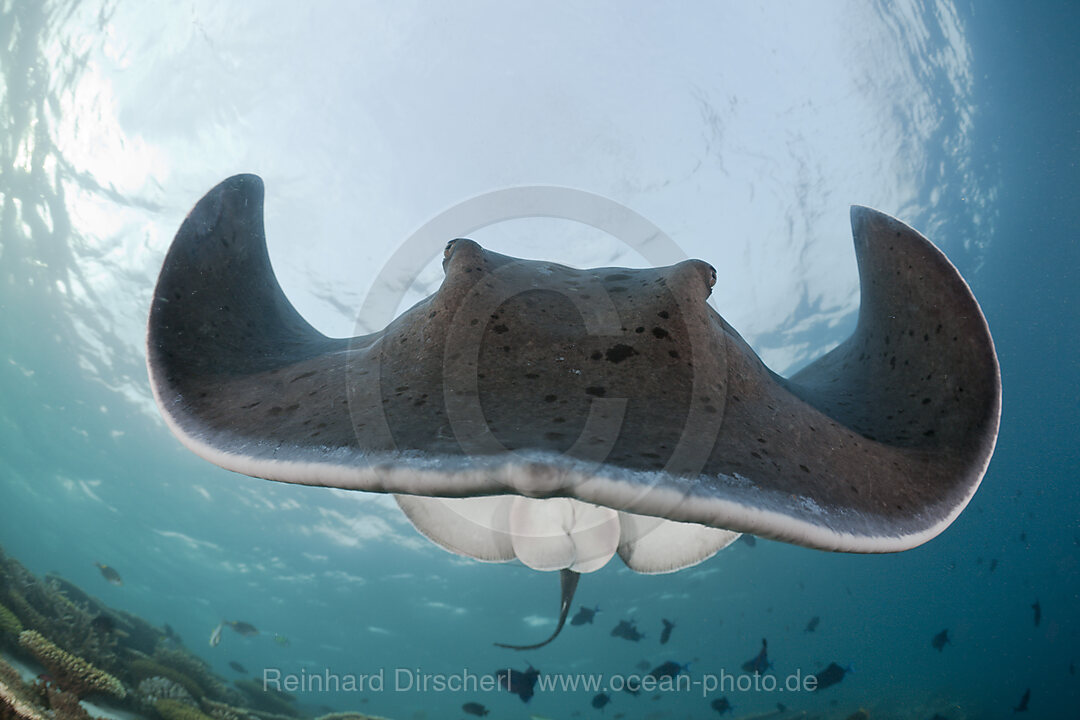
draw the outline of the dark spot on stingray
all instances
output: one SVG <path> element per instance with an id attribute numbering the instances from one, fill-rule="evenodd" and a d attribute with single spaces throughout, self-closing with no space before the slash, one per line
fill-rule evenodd
<path id="1" fill-rule="evenodd" d="M 605 354 L 607 361 L 617 364 L 630 357 L 639 354 L 632 346 L 621 344 L 616 344 L 607 350 Z"/>
<path id="2" fill-rule="evenodd" d="M 640 452 L 640 456 L 651 459 L 659 459 L 661 455 L 651 452 Z"/>
<path id="3" fill-rule="evenodd" d="M 627 288 L 620 286 L 612 286 L 614 287 L 608 288 L 608 292 L 613 293 L 626 292 Z"/>
<path id="4" fill-rule="evenodd" d="M 554 423 L 565 423 L 566 421 L 564 417 L 559 416 L 552 419 L 553 424 Z"/>
<path id="5" fill-rule="evenodd" d="M 508 332 L 509 328 L 504 324 L 496 325 L 492 328 L 494 332 L 500 334 Z"/>
<path id="6" fill-rule="evenodd" d="M 432 311 L 428 316 L 429 319 L 436 317 L 436 316 L 438 313 L 438 311 Z"/>
<path id="7" fill-rule="evenodd" d="M 670 316 L 668 311 L 664 310 L 664 311 L 659 311 L 658 316 L 663 319 L 669 319 Z"/>
<path id="8" fill-rule="evenodd" d="M 658 327 L 654 327 L 652 330 L 652 334 L 658 339 L 662 339 L 668 337 L 669 333 L 665 329 Z"/>
<path id="9" fill-rule="evenodd" d="M 539 374 L 535 373 L 526 373 L 525 376 L 528 379 L 535 379 L 539 378 Z"/>
<path id="10" fill-rule="evenodd" d="M 503 346 L 502 348 L 504 352 L 509 353 L 511 348 L 507 345 L 508 346 Z"/>
<path id="11" fill-rule="evenodd" d="M 297 376 L 292 379 L 289 383 L 294 383 L 300 380 L 313 376 L 317 373 L 314 371 L 308 371 Z"/>
<path id="12" fill-rule="evenodd" d="M 593 360 L 598 360 L 603 359 L 604 355 L 603 353 L 599 351 L 595 351 L 589 356 Z"/>
<path id="13" fill-rule="evenodd" d="M 931 428 L 923 432 L 923 436 L 927 437 L 931 437 L 935 435 L 935 430 Z"/>
<path id="14" fill-rule="evenodd" d="M 598 397 L 603 397 L 606 392 L 606 388 L 599 386 L 590 386 L 585 389 L 585 393 Z"/>
<path id="15" fill-rule="evenodd" d="M 669 356 L 677 360 L 680 356 L 677 350 L 669 350 Z"/>
<path id="16" fill-rule="evenodd" d="M 761 454 L 755 451 L 751 451 L 751 456 L 757 459 L 761 460 L 762 458 Z"/>
<path id="17" fill-rule="evenodd" d="M 553 402 L 557 400 L 557 396 L 553 394 L 547 394 L 549 395 L 545 395 L 544 400 L 546 402 Z"/>
<path id="18" fill-rule="evenodd" d="M 557 441 L 563 439 L 565 436 L 565 434 L 561 432 L 546 432 L 544 438 L 550 441 Z"/>
<path id="19" fill-rule="evenodd" d="M 926 405 L 931 403 L 931 398 L 927 397 L 922 399 L 922 405 Z"/>
<path id="20" fill-rule="evenodd" d="M 646 329 L 642 326 L 638 326 L 640 327 L 635 328 L 635 333 L 643 333 Z"/>
<path id="21" fill-rule="evenodd" d="M 479 322 L 478 318 L 474 318 L 470 320 L 470 326 L 474 326 L 478 324 Z"/>
<path id="22" fill-rule="evenodd" d="M 799 467 L 803 472 L 809 473 L 810 471 L 808 467 L 806 465 L 800 464 Z"/>
<path id="23" fill-rule="evenodd" d="M 632 279 L 629 275 L 622 273 L 611 273 L 613 274 L 606 275 L 604 279 L 607 281 L 618 281 Z"/>

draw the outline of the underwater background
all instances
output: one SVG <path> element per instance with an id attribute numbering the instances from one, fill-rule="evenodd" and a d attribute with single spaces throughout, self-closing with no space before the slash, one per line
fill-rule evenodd
<path id="1" fill-rule="evenodd" d="M 711 703 L 724 694 L 734 708 L 722 717 L 983 718 L 1012 717 L 1028 689 L 1030 714 L 1046 719 L 1080 717 L 1080 490 L 1075 480 L 1080 453 L 1080 252 L 1074 216 L 1080 194 L 1080 5 L 1074 2 L 572 3 L 130 2 L 6 0 L 0 6 L 0 533 L 8 588 L 20 563 L 54 593 L 70 585 L 159 629 L 169 653 L 186 647 L 225 682 L 281 674 L 384 675 L 384 687 L 352 692 L 296 691 L 274 710 L 306 717 L 347 710 L 398 719 L 467 717 L 466 703 L 477 702 L 494 718 L 720 718 Z M 768 541 L 738 542 L 696 567 L 668 575 L 637 575 L 617 561 L 582 579 L 574 606 L 600 607 L 593 624 L 567 627 L 552 645 L 522 654 L 491 643 L 539 641 L 553 629 L 558 597 L 556 576 L 515 565 L 486 565 L 444 552 L 416 533 L 388 496 L 271 483 L 219 470 L 188 452 L 168 431 L 153 404 L 145 370 L 144 327 L 156 276 L 171 238 L 192 205 L 218 181 L 239 171 L 265 178 L 269 252 L 287 296 L 319 330 L 340 337 L 386 321 L 357 314 L 391 255 L 428 220 L 470 198 L 509 186 L 556 185 L 599 194 L 647 217 L 688 255 L 710 262 L 719 271 L 711 302 L 775 371 L 787 375 L 845 339 L 853 327 L 859 297 L 847 206 L 862 203 L 897 216 L 936 242 L 963 274 L 986 314 L 1001 362 L 1004 410 L 996 454 L 972 503 L 944 533 L 920 548 L 893 555 L 830 554 Z M 532 666 L 551 677 L 612 679 L 675 661 L 693 678 L 740 670 L 765 637 L 776 676 L 850 666 L 842 682 L 818 692 L 614 693 L 605 709 L 591 705 L 600 688 L 538 690 L 528 703 L 502 689 L 454 692 L 420 686 L 422 677 L 480 675 Z M 648 263 L 618 238 L 558 217 L 535 217 L 496 223 L 471 235 L 491 250 L 582 267 Z M 399 311 L 438 287 L 442 239 L 420 256 Z M 26 660 L 11 629 L 0 629 L 0 652 L 13 664 Z M 225 630 L 214 648 L 207 640 L 222 620 L 251 623 L 257 635 Z M 622 619 L 633 619 L 645 637 L 631 642 L 609 632 Z M 156 716 L 130 699 L 93 712 Z M 659 644 L 662 617 L 675 622 L 669 643 Z M 116 569 L 123 584 L 110 583 L 96 563 Z M 233 705 L 255 706 L 257 697 L 232 695 Z M 950 643 L 937 650 L 931 642 L 945 629 Z"/>

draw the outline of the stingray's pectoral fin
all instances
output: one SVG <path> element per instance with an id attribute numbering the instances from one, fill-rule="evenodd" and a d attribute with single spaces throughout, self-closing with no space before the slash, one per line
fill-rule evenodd
<path id="1" fill-rule="evenodd" d="M 561 591 L 561 602 L 559 618 L 555 630 L 546 640 L 536 644 L 523 646 L 500 643 L 493 643 L 499 647 L 518 650 L 530 650 L 542 647 L 552 642 L 560 633 L 566 621 L 580 577 L 580 573 L 564 568 L 560 571 Z"/>

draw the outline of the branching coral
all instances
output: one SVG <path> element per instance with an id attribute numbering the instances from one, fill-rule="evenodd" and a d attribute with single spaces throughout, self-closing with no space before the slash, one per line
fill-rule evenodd
<path id="1" fill-rule="evenodd" d="M 0 658 L 0 720 L 45 720 L 43 713 L 36 707 L 37 703 L 30 687 L 23 683 L 17 671 Z"/>
<path id="2" fill-rule="evenodd" d="M 195 681 L 202 690 L 197 697 L 204 695 L 219 701 L 229 702 L 235 697 L 213 672 L 207 663 L 195 656 L 183 650 L 158 646 L 153 656 L 153 661 L 162 666 L 166 666 Z M 176 679 L 169 675 L 164 676 Z M 191 690 L 185 685 L 185 689 Z"/>
<path id="3" fill-rule="evenodd" d="M 189 692 L 181 685 L 167 678 L 159 676 L 155 676 L 146 679 L 138 684 L 138 696 L 151 705 L 162 699 L 174 700 L 194 706 L 194 700 Z"/>
<path id="4" fill-rule="evenodd" d="M 81 705 L 77 696 L 70 692 L 64 691 L 51 685 L 47 688 L 48 702 L 55 720 L 92 720 L 91 716 Z"/>
<path id="5" fill-rule="evenodd" d="M 128 664 L 128 669 L 135 679 L 142 681 L 155 677 L 164 678 L 180 686 L 193 698 L 197 699 L 202 697 L 205 693 L 199 682 L 182 672 L 171 667 L 168 667 L 148 658 L 141 658 Z"/>
<path id="6" fill-rule="evenodd" d="M 0 632 L 5 632 L 17 635 L 22 632 L 23 628 L 22 624 L 16 615 L 12 611 L 2 604 L 0 604 Z"/>
<path id="7" fill-rule="evenodd" d="M 169 699 L 162 699 L 154 703 L 154 707 L 164 720 L 212 720 L 211 718 L 196 708 L 178 701 Z"/>
<path id="8" fill-rule="evenodd" d="M 126 691 L 118 679 L 84 660 L 63 650 L 34 630 L 24 630 L 19 636 L 19 644 L 28 651 L 52 673 L 61 687 L 80 696 L 92 692 L 99 692 L 109 694 L 121 699 L 126 696 Z"/>

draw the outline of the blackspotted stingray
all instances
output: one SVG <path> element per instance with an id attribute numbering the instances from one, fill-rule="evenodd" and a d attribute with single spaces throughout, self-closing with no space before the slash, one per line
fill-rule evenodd
<path id="1" fill-rule="evenodd" d="M 198 202 L 177 232 L 158 279 L 148 323 L 148 367 L 155 399 L 170 429 L 191 451 L 226 469 L 269 480 L 392 494 L 419 532 L 450 551 L 490 562 L 517 560 L 534 569 L 562 572 L 562 604 L 555 636 L 563 626 L 580 574 L 601 569 L 616 553 L 636 572 L 661 574 L 702 562 L 745 533 L 829 551 L 877 553 L 910 549 L 940 534 L 966 506 L 982 479 L 995 445 L 1000 415 L 1000 373 L 990 333 L 976 300 L 953 264 L 917 231 L 882 213 L 858 205 L 850 210 L 862 292 L 857 327 L 846 341 L 788 379 L 769 370 L 734 329 L 706 303 L 717 276 L 707 263 L 693 259 L 669 267 L 581 269 L 496 254 L 467 239 L 452 240 L 444 251 L 442 287 L 374 334 L 342 339 L 323 336 L 296 312 L 276 280 L 264 241 L 262 181 L 243 174 L 224 181 Z"/>

